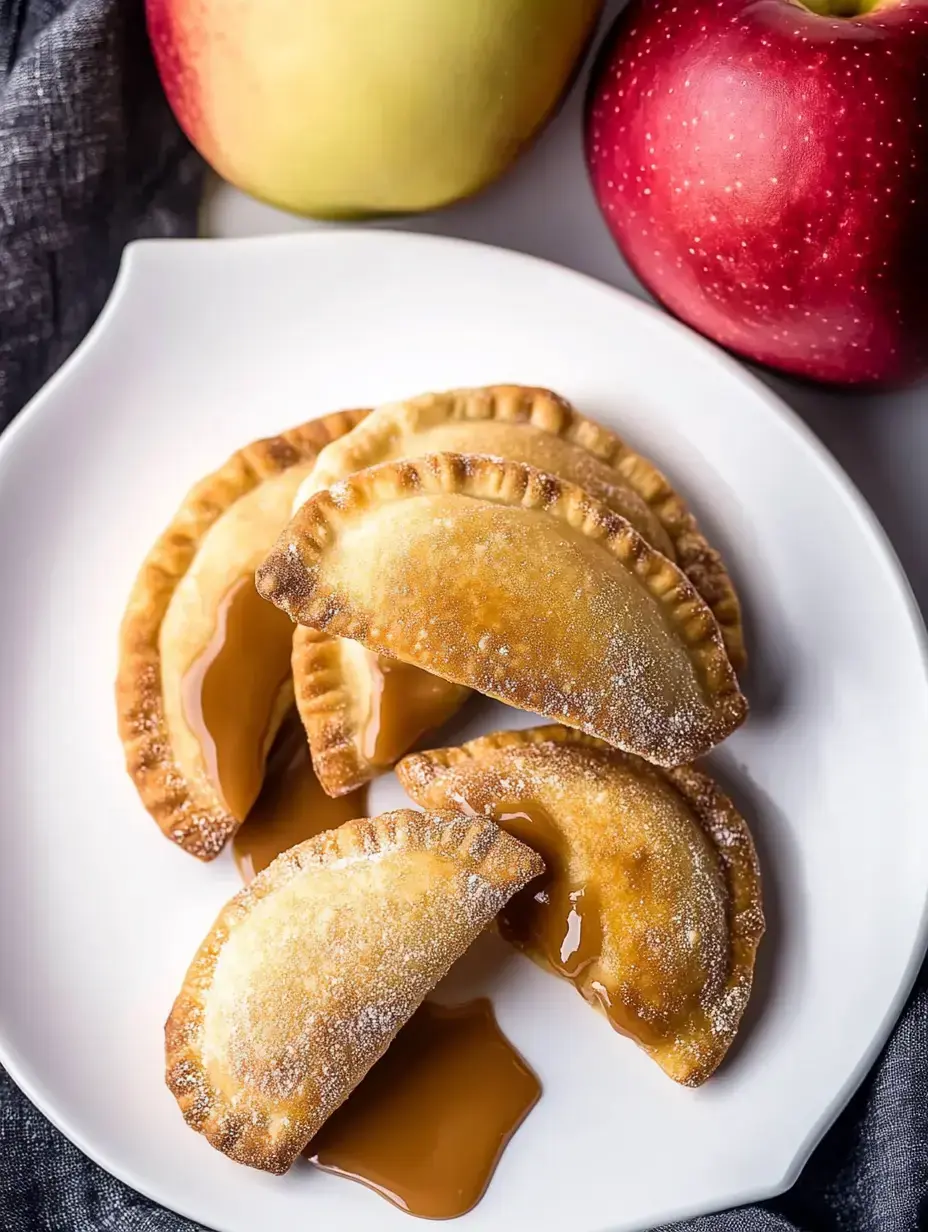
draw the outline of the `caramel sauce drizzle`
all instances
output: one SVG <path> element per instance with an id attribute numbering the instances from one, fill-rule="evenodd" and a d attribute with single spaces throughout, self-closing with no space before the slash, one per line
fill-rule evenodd
<path id="1" fill-rule="evenodd" d="M 426 1001 L 406 1025 L 388 1050 L 342 1107 L 328 1120 L 306 1152 L 315 1167 L 363 1183 L 409 1214 L 444 1220 L 464 1214 L 479 1202 L 509 1141 L 540 1097 L 541 1087 L 535 1074 L 501 1031 L 489 1000 L 481 999 L 452 1007 Z M 339 798 L 328 797 L 315 778 L 303 729 L 294 713 L 286 720 L 268 760 L 267 773 L 259 798 L 234 839 L 234 857 L 245 884 L 282 852 L 316 834 L 367 813 L 367 788 Z"/>
<path id="2" fill-rule="evenodd" d="M 306 736 L 297 716 L 294 712 L 287 719 L 277 739 L 268 762 L 266 778 L 258 799 L 233 841 L 234 856 L 243 881 L 247 884 L 280 854 L 295 845 L 352 819 L 367 816 L 367 787 L 337 798 L 330 797 L 323 790 L 313 770 Z"/>
<path id="3" fill-rule="evenodd" d="M 258 795 L 264 776 L 269 731 L 281 690 L 289 677 L 293 626 L 286 614 L 261 598 L 250 575 L 237 582 L 225 596 L 218 609 L 215 630 L 210 642 L 185 673 L 183 684 L 185 718 L 199 742 L 211 778 L 233 816 L 244 820 Z"/>
<path id="4" fill-rule="evenodd" d="M 603 936 L 598 896 L 590 885 L 572 880 L 567 873 L 568 853 L 562 833 L 547 811 L 537 803 L 521 801 L 517 804 L 496 800 L 465 800 L 456 798 L 453 806 L 470 815 L 492 816 L 509 832 L 539 852 L 546 864 L 546 873 L 514 897 L 501 912 L 499 922 L 500 933 L 514 945 L 539 955 L 552 970 L 578 984 L 589 966 L 601 957 Z M 601 998 L 607 1013 L 609 1008 L 605 998 Z"/>
<path id="5" fill-rule="evenodd" d="M 371 710 L 362 735 L 362 752 L 374 765 L 390 767 L 412 747 L 424 733 L 444 722 L 459 707 L 462 691 L 460 687 L 401 661 L 369 653 L 372 687 Z"/>

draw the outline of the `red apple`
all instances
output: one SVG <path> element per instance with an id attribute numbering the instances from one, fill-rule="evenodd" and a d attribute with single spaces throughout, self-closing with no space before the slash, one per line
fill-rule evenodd
<path id="1" fill-rule="evenodd" d="M 821 0 L 820 12 L 793 0 L 631 0 L 606 41 L 591 82 L 586 125 L 586 154 L 594 189 L 611 232 L 643 284 L 675 314 L 725 346 L 757 362 L 817 380 L 846 384 L 903 381 L 928 368 L 928 0 L 889 0 L 865 11 L 868 0 Z"/>

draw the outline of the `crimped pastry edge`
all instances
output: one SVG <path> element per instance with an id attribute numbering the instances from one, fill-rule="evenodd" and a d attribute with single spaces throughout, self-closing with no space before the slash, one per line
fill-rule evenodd
<path id="1" fill-rule="evenodd" d="M 741 607 L 735 587 L 719 552 L 711 546 L 688 507 L 664 474 L 648 459 L 631 448 L 618 434 L 582 414 L 564 397 L 543 387 L 501 384 L 424 394 L 374 409 L 405 415 L 442 411 L 446 422 L 491 420 L 529 425 L 582 449 L 613 470 L 650 509 L 666 533 L 675 551 L 676 562 L 711 609 L 718 623 L 733 667 L 740 673 L 747 663 Z M 368 447 L 349 451 L 352 472 L 369 467 L 396 424 L 385 421 L 378 430 L 366 426 L 361 434 L 354 434 L 356 445 L 362 442 Z"/>
<path id="2" fill-rule="evenodd" d="M 127 769 L 145 807 L 167 837 L 201 860 L 213 860 L 239 825 L 208 782 L 190 782 L 174 760 L 164 715 L 161 688 L 160 628 L 176 587 L 189 568 L 207 531 L 234 503 L 265 480 L 296 466 L 311 462 L 326 445 L 358 424 L 367 410 L 347 410 L 324 416 L 272 437 L 261 439 L 234 453 L 223 466 L 198 482 L 188 493 L 166 530 L 161 534 L 141 566 L 128 600 L 120 631 L 120 657 L 116 686 L 119 735 L 123 743 Z"/>
<path id="3" fill-rule="evenodd" d="M 331 797 L 338 797 L 359 789 L 386 769 L 365 755 L 360 746 L 358 728 L 351 715 L 356 699 L 347 684 L 343 666 L 344 640 L 299 624 L 294 631 L 292 657 L 292 672 L 297 710 L 306 735 L 316 776 L 324 791 Z M 463 686 L 458 686 L 462 705 L 471 692 Z"/>
<path id="4" fill-rule="evenodd" d="M 207 997 L 222 948 L 235 928 L 246 919 L 254 905 L 311 866 L 324 867 L 351 857 L 363 858 L 387 850 L 433 850 L 463 864 L 495 886 L 511 884 L 514 893 L 543 871 L 543 863 L 536 853 L 486 818 L 470 818 L 450 810 L 418 811 L 410 808 L 390 811 L 373 818 L 356 819 L 314 837 L 284 852 L 224 906 L 192 961 L 165 1025 L 165 1080 L 189 1125 L 207 1138 L 211 1145 L 237 1162 L 280 1175 L 285 1172 L 321 1125 L 309 1120 L 297 1123 L 291 1118 L 274 1118 L 274 1107 L 237 1109 L 210 1080 L 202 1055 L 202 1035 Z M 369 1060 L 373 1066 L 380 1053 Z"/>
<path id="5" fill-rule="evenodd" d="M 451 494 L 549 513 L 576 531 L 592 539 L 635 573 L 662 607 L 669 624 L 678 629 L 695 664 L 714 723 L 688 757 L 671 758 L 657 750 L 648 758 L 658 764 L 678 764 L 704 752 L 732 732 L 747 717 L 747 702 L 739 688 L 717 621 L 690 581 L 677 566 L 650 547 L 629 523 L 577 486 L 522 463 L 491 456 L 441 453 L 381 464 L 355 474 L 310 498 L 297 512 L 255 575 L 259 592 L 289 614 L 294 621 L 361 642 L 377 652 L 383 648 L 370 644 L 366 622 L 339 604 L 337 612 L 330 602 L 313 605 L 315 566 L 338 525 L 382 503 L 430 494 Z M 538 709 L 529 697 L 499 696 L 499 700 L 529 711 Z M 550 717 L 572 726 L 583 727 L 578 717 L 553 713 Z M 469 685 L 467 678 L 455 682 Z"/>
<path id="6" fill-rule="evenodd" d="M 737 1033 L 752 987 L 756 953 L 765 931 L 761 875 L 756 848 L 746 821 L 713 779 L 694 764 L 671 768 L 657 767 L 585 733 L 555 724 L 526 729 L 498 731 L 459 745 L 418 752 L 401 759 L 395 770 L 408 795 L 423 807 L 430 807 L 428 794 L 444 772 L 467 763 L 479 765 L 489 754 L 510 748 L 556 744 L 591 749 L 613 759 L 640 766 L 665 777 L 686 801 L 718 857 L 727 889 L 732 964 L 725 983 L 714 1000 L 718 1007 L 727 1000 L 741 1005 L 725 1033 L 704 1032 L 700 1040 L 702 1062 L 676 1074 L 665 1069 L 679 1084 L 694 1088 L 705 1082 L 722 1062 Z M 590 1002 L 601 1011 L 599 1002 Z"/>
<path id="7" fill-rule="evenodd" d="M 354 699 L 347 688 L 341 662 L 342 650 L 340 639 L 306 626 L 298 625 L 294 631 L 292 655 L 292 670 L 297 711 L 307 737 L 315 774 L 326 793 L 334 797 L 344 795 L 362 786 L 373 777 L 374 769 L 369 760 L 363 757 L 350 726 L 350 710 Z"/>

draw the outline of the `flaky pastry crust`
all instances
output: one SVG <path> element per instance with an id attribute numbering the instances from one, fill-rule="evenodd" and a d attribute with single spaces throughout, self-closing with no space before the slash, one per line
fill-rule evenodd
<path id="1" fill-rule="evenodd" d="M 572 980 L 583 996 L 633 1039 L 678 1083 L 697 1087 L 717 1068 L 734 1039 L 751 991 L 756 951 L 764 933 L 761 881 L 755 847 L 744 819 L 710 777 L 692 765 L 662 770 L 582 733 L 557 725 L 495 733 L 462 745 L 410 755 L 397 765 L 397 775 L 413 801 L 426 808 L 465 807 L 510 827 L 540 810 L 536 823 L 516 829 L 519 837 L 541 849 L 549 869 L 591 905 L 582 929 L 596 928 L 598 942 Z M 510 939 L 544 967 L 552 968 L 540 946 L 538 907 L 534 915 L 518 921 Z M 563 924 L 556 910 L 551 921 Z"/>
<path id="2" fill-rule="evenodd" d="M 326 445 L 358 424 L 366 412 L 354 409 L 323 417 L 273 437 L 262 439 L 233 454 L 223 466 L 194 486 L 142 565 L 129 599 L 120 632 L 120 659 L 116 688 L 119 731 L 124 747 L 127 767 L 145 806 L 166 836 L 203 861 L 215 857 L 238 825 L 205 775 L 190 775 L 177 763 L 165 719 L 162 693 L 160 631 L 173 594 L 193 562 L 204 536 L 237 501 L 267 480 L 295 467 L 308 465 Z"/>
<path id="3" fill-rule="evenodd" d="M 582 488 L 627 519 L 653 548 L 671 557 L 685 573 L 717 618 L 733 666 L 739 671 L 747 664 L 740 601 L 719 553 L 709 544 L 681 496 L 653 463 L 629 447 L 618 435 L 578 412 L 567 400 L 547 389 L 515 385 L 496 385 L 429 394 L 375 408 L 359 427 L 324 450 L 297 496 L 299 505 L 312 494 L 354 473 L 386 461 L 440 452 L 493 455 L 527 463 Z"/>
<path id="4" fill-rule="evenodd" d="M 544 869 L 539 856 L 490 821 L 453 812 L 421 812 L 405 809 L 347 823 L 286 851 L 224 907 L 192 963 L 165 1027 L 166 1080 L 188 1124 L 236 1162 L 282 1174 L 377 1060 L 429 992 L 513 894 Z"/>
<path id="5" fill-rule="evenodd" d="M 496 458 L 444 454 L 376 466 L 316 495 L 301 507 L 256 575 L 259 591 L 300 623 L 342 636 L 524 709 L 576 727 L 663 766 L 684 764 L 720 741 L 742 722 L 748 712 L 714 616 L 678 567 L 649 547 L 627 522 L 577 487 L 525 465 Z"/>
<path id="6" fill-rule="evenodd" d="M 322 787 L 330 796 L 337 797 L 358 789 L 389 768 L 389 761 L 407 751 L 422 732 L 414 730 L 413 737 L 387 762 L 378 759 L 365 738 L 375 674 L 380 674 L 380 668 L 357 659 L 371 657 L 358 645 L 345 639 L 332 637 L 320 630 L 298 625 L 293 636 L 292 671 L 297 709 L 309 743 L 314 770 Z M 422 730 L 432 730 L 450 718 L 470 696 L 470 689 L 431 677 L 427 684 L 432 694 Z"/>

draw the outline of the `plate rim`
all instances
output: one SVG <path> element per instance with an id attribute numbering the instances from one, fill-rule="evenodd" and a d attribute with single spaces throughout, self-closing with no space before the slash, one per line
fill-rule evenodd
<path id="1" fill-rule="evenodd" d="M 830 450 L 803 418 L 741 361 L 658 306 L 608 282 L 547 259 L 481 241 L 380 227 L 333 226 L 314 231 L 225 238 L 151 238 L 132 241 L 124 248 L 114 284 L 102 310 L 81 342 L 0 434 L 0 485 L 16 443 L 48 409 L 103 340 L 120 314 L 129 294 L 148 266 L 181 257 L 196 262 L 213 250 L 226 252 L 311 246 L 396 245 L 419 249 L 484 250 L 505 261 L 531 269 L 541 267 L 586 289 L 619 297 L 627 310 L 676 335 L 679 344 L 691 346 L 705 362 L 715 363 L 765 404 L 768 411 L 805 444 L 838 488 L 891 576 L 912 632 L 920 664 L 923 691 L 928 698 L 928 624 L 892 542 L 866 498 Z M 811 1154 L 841 1114 L 877 1060 L 901 1014 L 928 951 L 928 889 L 900 983 L 873 1036 L 836 1096 L 795 1146 L 790 1160 L 775 1179 L 730 1190 L 718 1203 L 674 1209 L 660 1216 L 662 1222 L 675 1221 L 770 1199 L 794 1185 Z M 6 1040 L 0 1022 L 0 1062 L 17 1087 L 65 1138 L 106 1172 L 155 1203 L 215 1232 L 224 1232 L 173 1199 L 166 1201 L 114 1159 L 106 1148 L 88 1142 L 80 1130 L 57 1112 L 53 1094 L 25 1075 Z"/>

